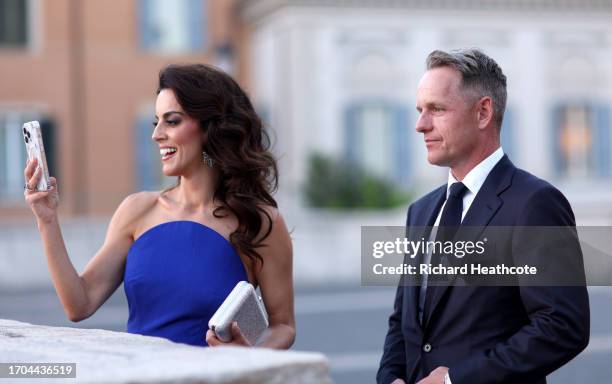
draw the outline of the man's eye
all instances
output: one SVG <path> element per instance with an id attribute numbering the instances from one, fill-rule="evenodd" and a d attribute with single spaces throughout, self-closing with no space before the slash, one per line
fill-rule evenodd
<path id="1" fill-rule="evenodd" d="M 157 126 L 158 122 L 154 122 L 156 121 L 152 122 L 153 127 L 155 128 Z"/>
<path id="2" fill-rule="evenodd" d="M 440 107 L 436 107 L 438 106 L 432 108 L 433 112 L 442 112 L 444 109 Z"/>

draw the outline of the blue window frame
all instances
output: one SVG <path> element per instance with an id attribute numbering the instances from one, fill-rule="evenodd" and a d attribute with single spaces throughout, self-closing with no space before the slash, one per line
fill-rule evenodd
<path id="1" fill-rule="evenodd" d="M 398 184 L 407 187 L 410 179 L 409 144 L 408 108 L 398 103 L 383 101 L 364 101 L 351 104 L 345 110 L 345 156 L 353 163 L 370 172 L 374 173 Z"/>
<path id="2" fill-rule="evenodd" d="M 208 29 L 207 20 L 207 0 L 176 0 L 172 1 L 162 0 L 139 0 L 139 30 L 141 47 L 148 51 L 163 53 L 181 53 L 202 51 L 207 43 L 207 33 Z"/>

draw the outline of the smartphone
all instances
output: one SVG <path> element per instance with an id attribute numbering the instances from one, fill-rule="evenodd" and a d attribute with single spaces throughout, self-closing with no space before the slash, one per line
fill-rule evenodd
<path id="1" fill-rule="evenodd" d="M 232 337 L 230 328 L 233 321 L 237 322 L 239 327 L 246 338 L 252 345 L 256 345 L 257 341 L 269 325 L 266 312 L 262 300 L 256 294 L 253 286 L 249 283 L 241 280 L 230 293 L 209 321 L 209 329 L 213 330 L 218 338 L 222 341 L 227 342 L 231 341 Z"/>
<path id="2" fill-rule="evenodd" d="M 40 179 L 36 188 L 37 191 L 46 191 L 50 186 L 48 169 L 44 147 L 42 138 L 42 134 L 40 124 L 37 120 L 24 123 L 22 131 L 29 162 L 36 158 L 38 162 L 38 167 L 42 168 L 42 174 Z"/>

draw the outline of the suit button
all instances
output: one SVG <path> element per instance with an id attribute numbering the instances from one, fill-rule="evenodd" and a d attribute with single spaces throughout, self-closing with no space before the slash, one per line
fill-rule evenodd
<path id="1" fill-rule="evenodd" d="M 427 343 L 424 346 L 423 344 L 423 348 L 422 348 L 424 352 L 428 353 L 430 352 L 432 348 L 431 344 Z"/>

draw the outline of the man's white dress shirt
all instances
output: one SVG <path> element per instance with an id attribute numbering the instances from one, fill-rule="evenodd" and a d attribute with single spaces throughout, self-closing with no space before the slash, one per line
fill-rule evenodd
<path id="1" fill-rule="evenodd" d="M 462 200 L 462 214 L 461 219 L 463 220 L 471 205 L 490 172 L 504 155 L 503 149 L 500 147 L 473 168 L 461 181 L 467 188 Z M 422 322 L 427 286 L 428 275 L 423 273 L 419 295 L 419 303 L 418 308 L 420 321 Z M 433 227 L 431 231 L 429 241 L 435 241 L 437 230 L 446 201 L 445 201 L 439 211 Z M 458 182 L 449 169 L 446 196 L 448 198 L 449 191 L 452 184 Z M 423 263 L 428 265 L 431 261 L 431 251 L 424 255 Z M 445 378 L 445 384 L 453 384 L 451 383 L 448 373 Z"/>

